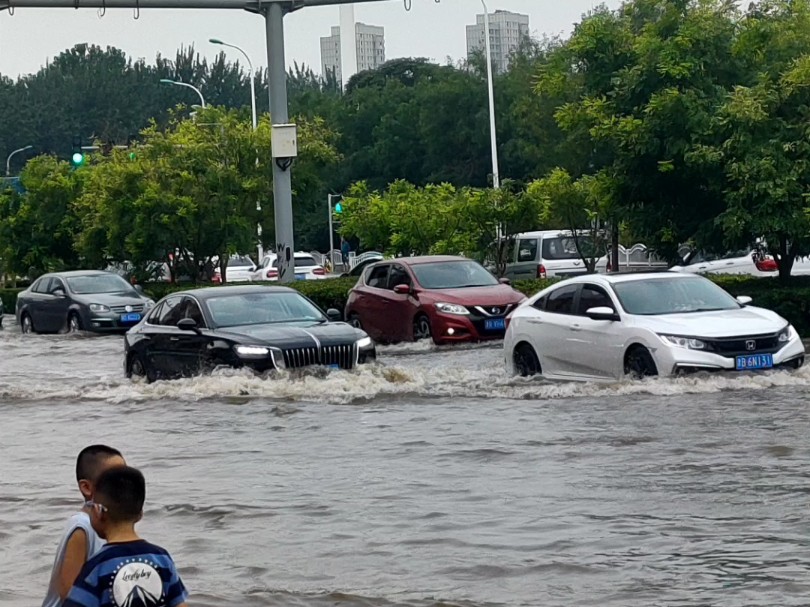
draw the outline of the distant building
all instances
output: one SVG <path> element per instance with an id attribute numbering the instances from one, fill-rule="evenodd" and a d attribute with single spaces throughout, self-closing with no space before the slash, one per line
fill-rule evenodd
<path id="1" fill-rule="evenodd" d="M 529 23 L 529 16 L 507 11 L 498 10 L 489 15 L 491 58 L 495 72 L 502 73 L 508 69 L 510 57 L 530 36 Z M 484 14 L 477 15 L 476 25 L 468 25 L 466 29 L 468 59 L 472 58 L 477 52 L 485 52 Z"/>
<path id="2" fill-rule="evenodd" d="M 385 62 L 385 51 L 384 28 L 379 26 L 372 26 L 361 23 L 355 23 L 355 29 L 357 68 L 358 72 L 377 68 Z M 342 83 L 342 64 L 340 26 L 331 27 L 331 36 L 321 38 L 321 57 L 323 73 L 334 72 L 337 81 Z"/>

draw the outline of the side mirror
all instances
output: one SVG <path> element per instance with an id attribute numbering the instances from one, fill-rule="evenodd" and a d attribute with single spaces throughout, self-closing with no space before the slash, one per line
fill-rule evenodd
<path id="1" fill-rule="evenodd" d="M 509 278 L 503 277 L 499 279 L 499 283 L 502 284 L 507 285 L 511 285 L 511 281 Z"/>
<path id="2" fill-rule="evenodd" d="M 328 319 L 333 322 L 338 322 L 342 320 L 342 315 L 340 311 L 334 308 L 329 308 L 326 313 Z"/>
<path id="3" fill-rule="evenodd" d="M 56 288 L 51 291 L 51 294 L 57 297 L 65 297 L 66 293 L 64 289 L 60 287 Z"/>
<path id="4" fill-rule="evenodd" d="M 177 322 L 177 326 L 178 328 L 184 331 L 192 331 L 197 332 L 197 325 L 196 321 L 190 318 L 184 318 Z"/>
<path id="5" fill-rule="evenodd" d="M 592 320 L 609 321 L 617 321 L 620 319 L 617 313 L 612 308 L 604 306 L 589 308 L 586 312 L 586 316 Z"/>
<path id="6" fill-rule="evenodd" d="M 403 295 L 407 295 L 411 293 L 411 288 L 409 285 L 403 284 L 399 284 L 394 287 L 393 290 L 395 293 Z"/>
<path id="7" fill-rule="evenodd" d="M 751 297 L 747 296 L 738 296 L 736 299 L 739 304 L 743 306 L 746 306 L 752 303 L 753 299 Z"/>

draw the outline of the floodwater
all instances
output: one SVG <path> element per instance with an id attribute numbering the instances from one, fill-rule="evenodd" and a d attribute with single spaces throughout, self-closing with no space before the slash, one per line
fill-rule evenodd
<path id="1" fill-rule="evenodd" d="M 137 386 L 123 379 L 121 337 L 23 336 L 10 325 L 0 337 L 0 606 L 36 606 L 43 597 L 62 524 L 81 502 L 72 475 L 78 449 L 94 441 L 116 445 L 148 478 L 148 498 L 140 533 L 173 553 L 195 606 L 450 606 L 807 605 L 810 600 L 810 440 L 810 369 L 748 376 L 719 376 L 605 385 L 555 384 L 505 377 L 499 345 L 450 349 L 421 345 L 382 348 L 379 365 L 352 372 L 314 373 L 267 381 L 241 373 Z"/>

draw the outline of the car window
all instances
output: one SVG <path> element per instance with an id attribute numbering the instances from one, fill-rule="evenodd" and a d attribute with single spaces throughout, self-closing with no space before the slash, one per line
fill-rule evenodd
<path id="1" fill-rule="evenodd" d="M 38 279 L 32 288 L 32 291 L 38 293 L 48 293 L 49 291 L 48 289 L 51 281 L 51 277 L 45 277 Z"/>
<path id="2" fill-rule="evenodd" d="M 159 303 L 149 314 L 146 320 L 147 324 L 154 325 L 160 324 L 160 317 L 163 311 L 164 307 L 164 303 Z"/>
<path id="3" fill-rule="evenodd" d="M 230 258 L 228 262 L 228 268 L 241 267 L 255 267 L 251 259 L 246 257 L 237 257 L 235 258 Z"/>
<path id="4" fill-rule="evenodd" d="M 205 321 L 199 304 L 193 298 L 187 297 L 183 304 L 184 309 L 183 312 L 183 317 L 193 319 L 199 328 L 205 327 Z"/>
<path id="5" fill-rule="evenodd" d="M 370 287 L 385 289 L 387 286 L 388 271 L 390 266 L 387 263 L 379 266 L 374 267 L 371 269 L 367 279 L 366 284 Z"/>
<path id="6" fill-rule="evenodd" d="M 398 285 L 404 284 L 410 286 L 412 282 L 410 276 L 405 269 L 405 268 L 399 265 L 392 265 L 389 276 L 388 288 L 393 289 Z"/>
<path id="7" fill-rule="evenodd" d="M 533 307 L 539 310 L 545 310 L 547 301 L 548 301 L 548 295 L 545 295 L 540 298 L 534 302 Z"/>
<path id="8" fill-rule="evenodd" d="M 584 285 L 580 293 L 579 302 L 577 308 L 577 314 L 582 316 L 586 315 L 587 310 L 598 307 L 607 307 L 615 311 L 615 307 L 610 297 L 604 289 L 595 285 Z"/>
<path id="9" fill-rule="evenodd" d="M 538 243 L 538 239 L 520 239 L 517 244 L 518 256 L 517 262 L 526 262 L 535 261 L 537 257 Z"/>
<path id="10" fill-rule="evenodd" d="M 183 306 L 181 306 L 182 301 L 182 297 L 173 297 L 168 299 L 164 302 L 162 311 L 158 320 L 158 324 L 165 326 L 176 326 L 179 321 L 183 318 Z"/>
<path id="11" fill-rule="evenodd" d="M 546 312 L 561 314 L 572 314 L 574 301 L 579 285 L 572 285 L 561 287 L 551 292 L 548 296 L 545 308 Z"/>
<path id="12" fill-rule="evenodd" d="M 577 243 L 573 237 L 553 237 L 551 238 L 543 238 L 542 253 L 543 260 L 566 260 L 579 259 L 581 257 L 577 248 Z M 581 236 L 579 244 L 584 245 L 587 239 Z"/>
<path id="13" fill-rule="evenodd" d="M 61 289 L 65 292 L 65 287 L 64 282 L 59 278 L 56 277 L 52 278 L 48 289 L 49 293 L 54 293 L 57 289 Z"/>

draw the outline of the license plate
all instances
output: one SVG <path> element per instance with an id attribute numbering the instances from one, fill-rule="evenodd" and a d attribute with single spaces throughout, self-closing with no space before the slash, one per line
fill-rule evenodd
<path id="1" fill-rule="evenodd" d="M 506 328 L 505 319 L 501 318 L 495 319 L 486 319 L 484 326 L 485 330 L 505 330 Z"/>
<path id="2" fill-rule="evenodd" d="M 141 314 L 135 313 L 131 313 L 133 314 L 127 314 L 121 315 L 121 318 L 120 318 L 122 322 L 136 322 L 140 321 L 141 317 Z"/>
<path id="3" fill-rule="evenodd" d="M 298 280 L 306 280 L 306 274 L 295 274 L 295 279 Z"/>
<path id="4" fill-rule="evenodd" d="M 736 370 L 749 370 L 768 369 L 773 367 L 773 358 L 772 354 L 761 354 L 759 355 L 740 356 L 736 357 Z"/>

